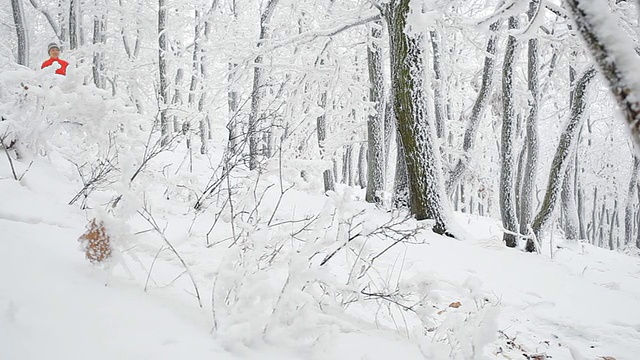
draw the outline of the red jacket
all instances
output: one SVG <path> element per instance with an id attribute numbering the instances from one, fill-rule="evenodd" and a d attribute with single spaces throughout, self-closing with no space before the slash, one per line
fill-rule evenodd
<path id="1" fill-rule="evenodd" d="M 61 59 L 57 58 L 51 58 L 45 61 L 44 61 L 41 67 L 42 70 L 46 67 L 50 66 L 55 62 L 56 62 L 61 65 L 60 66 L 55 72 L 57 74 L 62 75 L 66 75 L 66 70 L 69 63 Z"/>

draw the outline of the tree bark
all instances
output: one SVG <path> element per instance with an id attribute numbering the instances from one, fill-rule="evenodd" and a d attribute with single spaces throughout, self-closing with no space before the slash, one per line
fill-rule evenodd
<path id="1" fill-rule="evenodd" d="M 436 133 L 438 138 L 445 139 L 446 135 L 446 130 L 444 109 L 442 75 L 441 55 L 439 34 L 435 31 L 431 30 L 430 33 L 430 40 L 433 52 L 434 90 L 434 99 L 435 121 Z"/>
<path id="2" fill-rule="evenodd" d="M 389 29 L 391 53 L 391 71 L 395 113 L 400 137 L 404 151 L 410 190 L 411 212 L 418 220 L 431 219 L 435 221 L 433 231 L 440 234 L 448 234 L 449 218 L 449 209 L 442 179 L 440 153 L 435 139 L 434 126 L 428 116 L 424 85 L 425 66 L 423 60 L 424 34 L 410 32 L 406 28 L 410 0 L 399 0 L 387 5 L 385 15 Z"/>
<path id="3" fill-rule="evenodd" d="M 385 162 L 384 157 L 384 111 L 385 107 L 384 98 L 384 81 L 382 67 L 382 50 L 379 43 L 381 39 L 383 25 L 381 19 L 372 24 L 370 32 L 370 44 L 367 49 L 369 77 L 369 101 L 375 104 L 375 114 L 369 116 L 367 126 L 368 149 L 367 160 L 367 177 L 366 202 L 381 204 L 383 199 Z"/>
<path id="4" fill-rule="evenodd" d="M 520 212 L 519 216 L 520 226 L 520 233 L 526 234 L 530 225 L 533 211 L 533 196 L 535 183 L 537 172 L 539 147 L 538 140 L 538 117 L 540 93 L 539 92 L 539 65 L 538 42 L 538 38 L 531 38 L 528 42 L 528 80 L 529 102 L 529 112 L 526 125 L 526 160 L 520 196 Z M 540 5 L 540 0 L 531 0 L 528 16 L 530 21 L 532 21 Z"/>
<path id="5" fill-rule="evenodd" d="M 103 57 L 104 59 L 103 46 L 106 40 L 105 32 L 106 28 L 106 20 L 104 14 L 94 15 L 93 24 L 93 45 L 98 49 L 93 52 L 93 62 L 92 66 L 93 78 L 95 86 L 102 89 L 106 87 L 105 81 L 103 73 L 104 68 Z"/>
<path id="6" fill-rule="evenodd" d="M 160 123 L 161 131 L 161 141 L 162 145 L 166 145 L 169 139 L 169 134 L 170 130 L 169 121 L 167 114 L 168 88 L 166 51 L 167 53 L 167 39 L 166 35 L 167 17 L 166 0 L 158 0 L 158 42 L 159 46 L 158 57 L 160 85 L 159 90 Z"/>
<path id="7" fill-rule="evenodd" d="M 368 189 L 367 180 L 367 174 L 368 170 L 367 163 L 367 149 L 362 143 L 359 147 L 358 156 L 358 186 L 363 189 L 366 188 Z"/>
<path id="8" fill-rule="evenodd" d="M 69 44 L 71 50 L 77 49 L 78 45 L 78 33 L 77 35 L 78 28 L 77 17 L 78 11 L 77 6 L 78 8 L 78 0 L 69 0 Z"/>
<path id="9" fill-rule="evenodd" d="M 394 184 L 394 189 L 393 204 L 395 208 L 410 208 L 410 193 L 405 155 L 399 133 L 397 133 L 397 149 L 396 164 Z"/>
<path id="10" fill-rule="evenodd" d="M 317 119 L 317 132 L 318 144 L 320 151 L 321 158 L 325 158 L 324 142 L 326 139 L 326 134 L 327 128 L 326 124 L 327 102 L 327 92 L 325 88 L 321 94 L 319 105 L 325 111 Z M 334 179 L 330 169 L 325 169 L 323 172 L 324 190 L 325 192 L 330 191 L 334 191 Z"/>
<path id="11" fill-rule="evenodd" d="M 579 223 L 577 209 L 573 189 L 573 179 L 574 177 L 573 164 L 569 164 L 565 173 L 561 195 L 562 207 L 565 215 L 564 228 L 566 240 L 578 240 Z"/>
<path id="12" fill-rule="evenodd" d="M 517 41 L 514 36 L 509 36 L 505 53 L 503 65 L 502 81 L 503 99 L 503 115 L 501 141 L 501 161 L 500 184 L 499 194 L 502 223 L 505 229 L 514 233 L 519 232 L 516 214 L 516 207 L 514 185 L 515 162 L 514 157 L 515 127 L 514 93 L 513 86 L 513 71 Z M 508 247 L 517 247 L 517 238 L 514 234 L 504 233 L 504 241 Z M 514 16 L 509 19 L 509 29 L 513 29 L 517 28 L 517 20 Z"/>
<path id="13" fill-rule="evenodd" d="M 18 43 L 17 59 L 19 64 L 25 66 L 29 66 L 29 38 L 27 30 L 24 10 L 22 0 L 11 0 L 12 10 Z"/>
<path id="14" fill-rule="evenodd" d="M 637 188 L 638 176 L 639 171 L 640 167 L 640 157 L 634 154 L 633 159 L 633 166 L 631 175 L 629 183 L 627 196 L 625 204 L 625 245 L 632 243 L 633 231 L 633 206 L 636 188 Z"/>

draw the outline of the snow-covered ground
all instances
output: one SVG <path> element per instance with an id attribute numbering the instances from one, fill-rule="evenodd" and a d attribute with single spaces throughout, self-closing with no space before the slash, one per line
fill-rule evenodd
<path id="1" fill-rule="evenodd" d="M 450 351 L 436 343 L 424 344 L 411 335 L 415 324 L 403 314 L 392 332 L 382 319 L 379 327 L 358 319 L 354 310 L 351 319 L 339 314 L 321 321 L 335 321 L 330 331 L 318 337 L 305 348 L 290 346 L 286 340 L 265 336 L 265 341 L 253 341 L 214 332 L 208 290 L 202 291 L 203 309 L 199 308 L 184 276 L 184 283 L 160 282 L 164 271 L 170 280 L 173 263 L 158 255 L 151 285 L 144 291 L 147 275 L 143 269 L 154 261 L 154 251 L 141 244 L 134 259 L 143 265 L 139 267 L 130 259 L 110 270 L 88 264 L 77 242 L 87 222 L 85 211 L 65 204 L 74 192 L 73 182 L 42 159 L 36 161 L 21 182 L 13 180 L 3 165 L 0 176 L 0 359 L 370 359 L 450 359 Z M 468 241 L 458 241 L 429 234 L 421 234 L 419 243 L 396 246 L 379 259 L 378 268 L 385 269 L 388 282 L 402 273 L 402 288 L 419 288 L 429 297 L 430 311 L 434 320 L 433 338 L 445 338 L 462 346 L 483 345 L 485 350 L 466 352 L 477 359 L 521 359 L 538 354 L 557 360 L 568 359 L 593 360 L 608 356 L 621 360 L 636 360 L 640 354 L 640 258 L 580 244 L 559 242 L 551 260 L 548 246 L 541 256 L 506 248 L 501 244 L 498 226 L 490 219 L 459 215 L 458 220 L 470 235 Z M 206 247 L 176 240 L 177 247 L 191 267 L 195 279 L 205 289 L 211 276 Z M 327 202 L 326 197 L 307 195 L 317 203 Z M 27 165 L 18 162 L 19 170 L 23 171 Z M 304 331 L 304 323 L 294 325 Z"/>

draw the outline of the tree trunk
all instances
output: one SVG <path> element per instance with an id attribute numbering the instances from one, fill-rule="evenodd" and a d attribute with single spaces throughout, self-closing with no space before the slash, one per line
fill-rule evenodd
<path id="1" fill-rule="evenodd" d="M 577 210 L 573 189 L 573 178 L 574 174 L 573 169 L 573 164 L 569 164 L 565 174 L 561 194 L 562 207 L 565 215 L 564 228 L 566 240 L 578 240 L 578 226 L 579 228 Z"/>
<path id="2" fill-rule="evenodd" d="M 93 78 L 95 86 L 102 89 L 106 87 L 104 76 L 102 73 L 104 66 L 103 60 L 104 56 L 103 51 L 104 51 L 103 46 L 106 40 L 105 32 L 106 28 L 106 22 L 104 14 L 99 15 L 95 15 L 93 21 L 93 41 L 94 47 L 98 49 L 93 54 L 93 62 L 92 66 Z"/>
<path id="3" fill-rule="evenodd" d="M 169 134 L 170 130 L 169 121 L 167 114 L 168 88 L 167 69 L 167 62 L 166 58 L 167 48 L 167 39 L 166 35 L 167 17 L 166 0 L 159 0 L 158 17 L 158 39 L 159 47 L 158 58 L 160 83 L 159 94 L 160 119 L 161 135 L 161 141 L 162 145 L 166 145 L 169 140 Z"/>
<path id="4" fill-rule="evenodd" d="M 327 128 L 326 124 L 327 102 L 327 92 L 325 88 L 321 94 L 319 106 L 325 111 L 317 119 L 317 129 L 318 145 L 320 150 L 320 154 L 321 158 L 325 159 L 325 154 L 324 143 L 326 140 L 326 134 Z M 330 169 L 326 169 L 323 171 L 324 189 L 325 192 L 330 191 L 334 191 L 334 181 L 333 176 Z"/>
<path id="5" fill-rule="evenodd" d="M 487 56 L 485 57 L 483 69 L 481 86 L 479 90 L 470 115 L 465 132 L 463 142 L 463 154 L 457 162 L 452 171 L 450 172 L 446 182 L 446 189 L 448 193 L 452 193 L 457 183 L 464 174 L 468 166 L 471 156 L 471 152 L 475 144 L 475 138 L 480 122 L 488 101 L 491 91 L 494 74 L 497 37 L 496 33 L 500 24 L 498 21 L 490 25 L 490 30 L 492 33 L 487 42 L 486 49 Z"/>
<path id="6" fill-rule="evenodd" d="M 618 201 L 616 198 L 614 201 L 614 207 L 612 211 L 611 212 L 611 216 L 610 218 L 608 217 L 610 220 L 609 239 L 609 249 L 611 250 L 615 250 L 616 246 L 615 248 L 616 243 L 614 239 L 614 230 L 617 222 L 618 206 Z"/>
<path id="7" fill-rule="evenodd" d="M 189 89 L 188 103 L 190 108 L 195 108 L 196 91 L 198 87 L 198 80 L 200 76 L 200 71 L 201 49 L 200 39 L 202 30 L 202 15 L 201 11 L 197 10 L 195 12 L 194 41 L 193 44 L 191 77 Z"/>
<path id="8" fill-rule="evenodd" d="M 60 24 L 60 37 L 62 45 L 60 46 L 65 47 L 68 45 L 68 17 L 69 11 L 64 11 L 69 9 L 64 9 L 64 5 L 66 5 L 66 1 L 58 0 L 58 6 L 57 19 Z"/>
<path id="9" fill-rule="evenodd" d="M 201 92 L 198 104 L 198 112 L 201 116 L 199 124 L 200 130 L 200 139 L 201 145 L 200 150 L 201 154 L 206 154 L 208 150 L 208 144 L 212 137 L 210 112 L 207 106 L 207 110 L 205 110 L 205 105 L 207 92 L 204 88 L 204 83 L 208 81 L 207 60 L 207 52 L 200 45 L 200 55 L 198 61 L 200 68 L 200 90 Z M 216 10 L 220 0 L 213 0 L 212 4 L 204 21 L 204 39 L 208 41 L 212 26 L 210 19 L 211 14 Z M 235 1 L 232 1 L 234 15 L 235 17 Z"/>
<path id="10" fill-rule="evenodd" d="M 632 243 L 633 231 L 633 206 L 636 188 L 637 188 L 638 177 L 638 173 L 640 168 L 640 157 L 633 155 L 633 165 L 631 177 L 629 183 L 627 196 L 625 204 L 625 245 Z"/>
<path id="11" fill-rule="evenodd" d="M 597 234 L 597 229 L 596 225 L 597 221 L 597 198 L 598 194 L 597 187 L 594 187 L 593 204 L 592 216 L 591 225 L 591 243 L 595 245 L 596 244 Z"/>
<path id="12" fill-rule="evenodd" d="M 503 102 L 503 116 L 501 142 L 501 165 L 499 194 L 502 223 L 505 229 L 511 232 L 518 232 L 518 227 L 515 208 L 516 208 L 514 185 L 514 175 L 515 171 L 514 154 L 515 124 L 513 78 L 513 71 L 517 41 L 515 37 L 510 35 L 508 40 L 504 58 L 502 78 Z M 517 247 L 517 238 L 514 234 L 504 233 L 504 241 L 508 247 Z M 513 29 L 517 28 L 517 20 L 514 16 L 509 19 L 509 29 Z"/>
<path id="13" fill-rule="evenodd" d="M 441 56 L 439 34 L 435 31 L 430 31 L 430 39 L 433 53 L 434 89 L 434 99 L 435 121 L 436 133 L 438 138 L 445 139 L 446 133 L 445 119 L 443 99 L 443 86 L 442 81 L 443 77 L 442 73 Z"/>
<path id="14" fill-rule="evenodd" d="M 261 88 L 264 69 L 261 66 L 263 58 L 262 55 L 257 55 L 254 61 L 254 67 L 253 82 L 251 96 L 251 108 L 248 123 L 249 147 L 249 168 L 252 170 L 257 168 L 258 162 L 259 142 L 261 135 L 258 131 L 258 123 L 260 119 L 260 104 L 263 92 Z M 268 27 L 276 6 L 279 0 L 269 0 L 264 10 L 261 15 L 260 22 L 260 32 L 257 45 L 259 48 L 264 41 L 269 38 L 269 31 Z"/>
<path id="15" fill-rule="evenodd" d="M 410 204 L 410 193 L 405 155 L 399 133 L 397 133 L 397 151 L 395 175 L 394 186 L 393 204 L 395 208 L 409 208 Z"/>
<path id="16" fill-rule="evenodd" d="M 391 152 L 390 150 L 393 137 L 396 136 L 396 140 L 397 138 L 395 128 L 395 122 L 396 124 L 395 115 L 393 112 L 393 100 L 391 95 L 385 102 L 384 129 L 384 157 L 385 165 L 384 169 L 385 187 L 387 182 L 386 180 L 391 159 Z"/>
<path id="17" fill-rule="evenodd" d="M 581 187 L 578 191 L 578 200 L 577 198 L 578 211 L 579 236 L 580 239 L 588 239 L 587 230 L 587 224 L 585 218 L 585 195 L 584 191 Z"/>
<path id="18" fill-rule="evenodd" d="M 367 163 L 367 149 L 362 143 L 359 148 L 358 159 L 358 186 L 363 189 L 366 188 L 368 189 L 367 184 L 367 170 L 368 172 Z"/>
<path id="19" fill-rule="evenodd" d="M 522 148 L 519 153 L 517 157 L 515 182 L 514 189 L 516 218 L 520 225 L 521 207 L 520 209 L 521 201 L 521 192 L 524 174 L 525 166 L 526 150 L 526 143 L 522 143 Z M 518 124 L 520 124 L 520 114 L 518 117 Z M 520 134 L 520 131 L 515 132 Z"/>
<path id="20" fill-rule="evenodd" d="M 237 119 L 239 107 L 239 96 L 235 86 L 236 76 L 236 71 L 238 67 L 238 63 L 230 62 L 228 64 L 228 71 L 229 71 L 227 79 L 228 83 L 227 88 L 227 93 L 229 112 L 229 120 L 227 123 L 227 128 L 229 132 L 229 141 L 228 145 L 231 153 L 235 153 L 237 141 L 239 136 L 238 122 Z M 231 8 L 233 15 L 233 23 L 237 26 L 237 13 L 236 0 L 231 1 Z"/>
<path id="21" fill-rule="evenodd" d="M 539 69 L 538 38 L 531 38 L 528 42 L 528 80 L 529 102 L 529 112 L 526 125 L 526 162 L 524 171 L 520 196 L 520 212 L 519 216 L 520 226 L 520 233 L 526 234 L 530 225 L 532 216 L 533 196 L 535 183 L 537 172 L 539 147 L 538 140 L 538 115 L 540 94 L 539 93 Z M 540 5 L 540 0 L 533 0 L 530 4 L 528 15 L 530 21 L 532 21 L 536 14 Z"/>
<path id="22" fill-rule="evenodd" d="M 598 230 L 598 244 L 596 244 L 600 247 L 603 247 L 604 243 L 604 221 L 606 218 L 606 197 L 607 196 L 603 197 L 603 201 L 600 214 Z"/>
<path id="23" fill-rule="evenodd" d="M 638 223 L 637 221 L 637 227 L 638 229 L 636 237 L 636 247 L 640 249 L 640 219 Z M 636 191 L 636 192 L 638 196 L 639 209 L 638 210 L 639 220 L 640 218 L 640 185 L 638 185 Z"/>
<path id="24" fill-rule="evenodd" d="M 371 33 L 370 44 L 367 49 L 370 88 L 369 95 L 369 101 L 375 104 L 375 114 L 369 116 L 367 126 L 368 149 L 367 160 L 367 179 L 366 202 L 382 204 L 382 193 L 384 190 L 384 173 L 385 169 L 384 152 L 384 81 L 382 67 L 382 50 L 380 46 L 383 25 L 381 20 L 380 20 L 371 25 Z"/>
<path id="25" fill-rule="evenodd" d="M 353 186 L 354 184 L 353 158 L 353 145 L 351 144 L 346 146 L 345 155 L 344 161 L 346 165 L 346 178 L 345 183 L 349 186 Z"/>
<path id="26" fill-rule="evenodd" d="M 578 132 L 583 119 L 583 115 L 586 105 L 586 92 L 588 84 L 595 77 L 596 69 L 590 68 L 581 77 L 576 84 L 573 97 L 570 118 L 562 134 L 552 163 L 546 192 L 542 207 L 536 216 L 533 225 L 534 234 L 539 237 L 541 232 L 548 223 L 555 208 L 558 196 L 561 191 L 567 166 L 571 158 L 571 149 Z M 534 252 L 535 248 L 533 241 L 529 240 L 527 243 L 527 251 Z"/>
<path id="27" fill-rule="evenodd" d="M 69 44 L 71 50 L 77 49 L 78 45 L 78 36 L 77 32 L 78 28 L 77 20 L 78 8 L 77 10 L 79 0 L 69 0 Z"/>
<path id="28" fill-rule="evenodd" d="M 183 104 L 183 99 L 181 90 L 184 75 L 184 71 L 182 68 L 178 68 L 174 80 L 174 93 L 173 97 L 171 101 L 172 108 L 177 108 L 178 106 Z M 178 118 L 175 114 L 177 114 L 174 109 L 174 114 L 172 117 L 173 121 L 173 132 L 178 132 L 182 130 L 182 127 L 179 122 Z M 188 127 L 188 122 L 186 126 Z"/>
<path id="29" fill-rule="evenodd" d="M 29 38 L 27 29 L 26 24 L 25 15 L 22 0 L 11 0 L 12 10 L 18 43 L 17 59 L 19 64 L 25 66 L 29 66 Z"/>
<path id="30" fill-rule="evenodd" d="M 410 33 L 406 28 L 410 0 L 400 0 L 389 5 L 385 13 L 390 35 L 391 61 L 391 72 L 395 111 L 399 133 L 404 151 L 410 190 L 411 212 L 418 220 L 431 219 L 435 221 L 433 231 L 440 234 L 447 234 L 449 221 L 449 210 L 442 180 L 440 152 L 436 143 L 433 124 L 428 115 L 425 96 L 424 82 L 425 68 L 423 60 L 424 34 Z"/>

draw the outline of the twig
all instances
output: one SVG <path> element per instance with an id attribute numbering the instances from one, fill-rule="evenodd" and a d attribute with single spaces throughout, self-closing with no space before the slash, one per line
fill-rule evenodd
<path id="1" fill-rule="evenodd" d="M 14 165 L 10 155 L 6 146 L 4 143 L 4 141 L 6 137 L 6 135 L 1 138 L 0 139 L 0 143 L 1 143 L 8 160 L 10 165 L 13 176 L 16 181 L 19 181 L 18 177 L 17 177 Z"/>
<path id="2" fill-rule="evenodd" d="M 147 277 L 145 282 L 144 289 L 145 293 L 147 290 L 147 286 L 150 279 L 152 270 L 157 259 L 159 255 L 164 248 L 164 245 L 162 245 L 157 252 L 150 266 Z"/>
<path id="3" fill-rule="evenodd" d="M 23 173 L 18 180 L 18 181 L 22 181 L 22 180 L 27 173 L 30 169 L 33 163 L 33 161 L 31 161 L 28 166 L 26 170 Z"/>
<path id="4" fill-rule="evenodd" d="M 138 214 L 150 224 L 156 231 L 161 237 L 167 246 L 176 256 L 182 264 L 190 278 L 193 285 L 195 291 L 195 295 L 198 301 L 199 306 L 202 308 L 202 303 L 198 287 L 192 274 L 188 266 L 184 260 L 173 246 L 168 240 L 165 235 L 163 230 L 161 230 L 159 226 L 149 211 L 145 206 L 142 210 L 138 210 Z"/>

